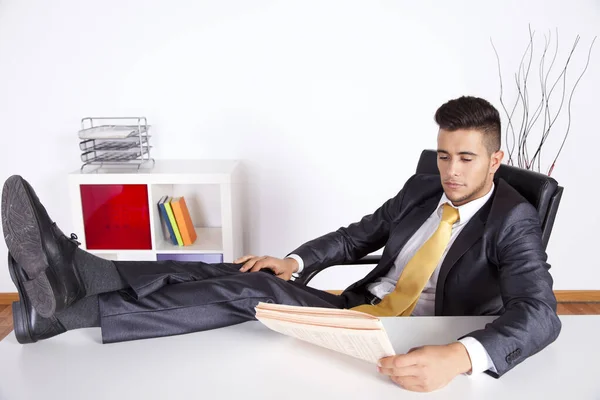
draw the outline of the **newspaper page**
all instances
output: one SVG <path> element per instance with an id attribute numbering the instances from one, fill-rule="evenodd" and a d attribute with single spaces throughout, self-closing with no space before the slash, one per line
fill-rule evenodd
<path id="1" fill-rule="evenodd" d="M 382 358 L 396 354 L 386 332 L 379 319 L 365 319 L 363 327 L 350 327 L 342 325 L 343 319 L 333 317 L 335 321 L 334 327 L 327 323 L 327 317 L 321 316 L 315 320 L 315 315 L 307 316 L 307 320 L 296 318 L 289 320 L 284 311 L 280 317 L 271 313 L 264 315 L 258 308 L 256 318 L 267 327 L 277 332 L 329 349 L 375 364 Z M 311 310 L 308 306 L 305 311 Z"/>

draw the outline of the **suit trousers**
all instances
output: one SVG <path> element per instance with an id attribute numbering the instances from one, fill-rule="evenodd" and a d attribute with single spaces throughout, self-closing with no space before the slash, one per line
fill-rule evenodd
<path id="1" fill-rule="evenodd" d="M 114 266 L 130 288 L 99 295 L 100 322 L 103 342 L 108 343 L 176 335 L 218 328 L 237 324 L 255 319 L 255 306 L 260 302 L 302 306 L 334 308 L 346 308 L 346 297 L 335 295 L 290 281 L 285 281 L 273 275 L 263 272 L 241 273 L 239 269 L 241 265 L 228 263 L 214 264 L 169 261 L 149 262 L 142 261 L 118 262 Z"/>

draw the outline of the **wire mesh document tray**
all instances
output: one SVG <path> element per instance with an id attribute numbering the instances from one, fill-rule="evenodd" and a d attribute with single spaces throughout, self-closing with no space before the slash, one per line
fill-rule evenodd
<path id="1" fill-rule="evenodd" d="M 154 166 L 154 160 L 150 154 L 151 147 L 150 142 L 151 135 L 149 134 L 150 128 L 145 117 L 86 117 L 81 120 L 81 129 L 78 134 L 80 141 L 79 146 L 81 151 L 82 171 L 88 166 L 99 166 L 95 169 L 107 166 L 130 166 L 138 169 L 143 166 Z"/>

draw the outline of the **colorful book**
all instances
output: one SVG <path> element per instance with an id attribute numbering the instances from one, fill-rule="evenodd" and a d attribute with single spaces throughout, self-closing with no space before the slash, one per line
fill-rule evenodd
<path id="1" fill-rule="evenodd" d="M 179 246 L 183 246 L 183 242 L 180 233 L 175 217 L 172 211 L 171 203 L 172 197 L 169 197 L 164 203 L 165 208 L 170 222 L 176 238 L 177 243 Z"/>
<path id="2" fill-rule="evenodd" d="M 193 244 L 197 240 L 197 235 L 191 219 L 191 217 L 185 201 L 184 197 L 179 197 L 171 201 L 171 207 L 177 223 L 183 243 L 186 246 Z"/>
<path id="3" fill-rule="evenodd" d="M 163 225 L 163 231 L 168 231 L 165 234 L 165 238 L 167 238 L 167 233 L 170 240 L 174 245 L 178 245 L 175 233 L 169 219 L 166 209 L 165 203 L 169 196 L 164 196 L 159 200 L 158 205 L 159 211 L 162 218 L 161 218 Z"/>

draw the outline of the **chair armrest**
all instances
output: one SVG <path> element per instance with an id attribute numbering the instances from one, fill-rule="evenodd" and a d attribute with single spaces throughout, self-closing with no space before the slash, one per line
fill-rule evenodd
<path id="1" fill-rule="evenodd" d="M 325 265 L 312 268 L 310 272 L 304 270 L 295 280 L 295 282 L 305 285 L 307 285 L 309 281 L 313 279 L 317 274 L 323 270 L 332 266 L 341 265 L 353 265 L 374 264 L 378 264 L 381 259 L 381 255 L 368 255 L 358 260 L 354 260 L 333 264 L 335 265 Z"/>

